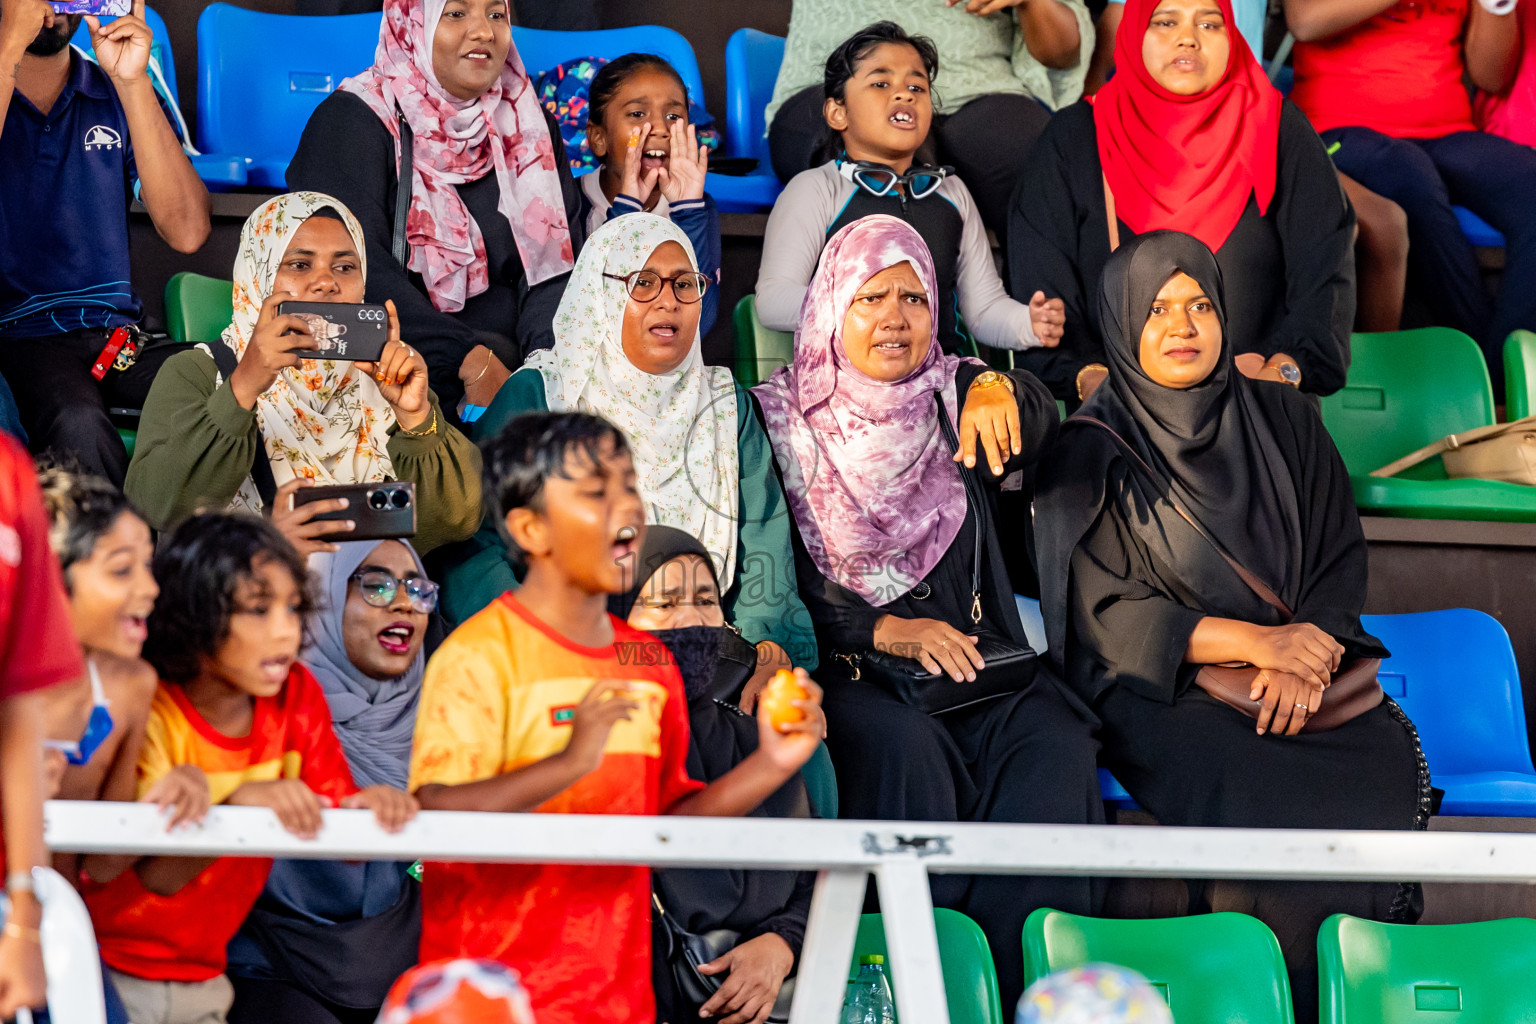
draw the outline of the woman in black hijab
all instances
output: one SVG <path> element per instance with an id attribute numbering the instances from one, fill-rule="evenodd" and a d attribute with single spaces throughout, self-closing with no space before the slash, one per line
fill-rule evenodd
<path id="1" fill-rule="evenodd" d="M 1062 429 L 1056 448 L 1041 470 L 1036 499 L 1036 532 L 1050 655 L 1103 721 L 1103 761 L 1141 805 L 1166 825 L 1316 828 L 1423 829 L 1430 809 L 1428 774 L 1412 724 L 1391 699 L 1334 729 L 1297 735 L 1307 718 L 1327 702 L 1330 677 L 1347 660 L 1388 656 L 1359 620 L 1368 584 L 1366 547 L 1343 463 L 1309 400 L 1287 384 L 1248 380 L 1233 367 L 1219 268 L 1208 248 L 1189 235 L 1163 230 L 1138 236 L 1114 253 L 1104 270 L 1098 307 L 1109 369 L 1108 381 Z M 1298 1020 L 1316 1019 L 1314 934 L 1324 917 L 1338 911 L 1386 921 L 1415 918 L 1418 893 L 1407 885 L 1311 883 L 1212 883 L 1192 892 L 1192 910 L 1229 909 L 1254 913 L 1275 929 L 1290 965 Z M 1201 665 L 1245 662 L 1263 670 L 1254 688 L 1266 707 L 1257 721 L 1206 694 L 1193 680 Z M 1290 622 L 1246 584 L 1228 558 L 1258 577 L 1294 612 Z"/>
<path id="2" fill-rule="evenodd" d="M 609 612 L 663 641 L 679 665 L 688 702 L 690 738 L 687 766 L 690 777 L 709 783 L 724 775 L 758 748 L 758 727 L 754 719 L 731 703 L 756 668 L 757 650 L 725 623 L 714 567 L 702 543 L 686 531 L 650 524 L 646 529 L 630 589 L 609 599 Z M 781 999 L 783 983 L 797 965 L 816 877 L 810 872 L 669 869 L 653 872 L 653 885 L 663 910 L 680 928 L 697 936 L 723 929 L 738 934 L 735 943 L 706 971 L 725 983 L 709 1005 L 710 1018 L 756 1019 Z M 700 1006 L 691 1003 L 675 982 L 669 956 L 671 937 L 659 915 L 653 915 L 653 973 L 659 1020 L 698 1019 Z M 752 813 L 762 817 L 809 817 L 814 813 L 804 780 L 797 774 Z M 824 747 L 815 757 L 826 761 Z"/>

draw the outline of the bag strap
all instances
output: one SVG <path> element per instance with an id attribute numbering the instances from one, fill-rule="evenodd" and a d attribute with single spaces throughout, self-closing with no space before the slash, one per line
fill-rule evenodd
<path id="1" fill-rule="evenodd" d="M 264 506 L 270 509 L 274 501 L 277 488 L 267 451 L 258 431 L 258 442 L 255 447 L 250 474 L 253 483 Z M 204 348 L 213 359 L 227 386 L 238 364 L 234 351 L 220 340 L 198 346 Z"/>
<path id="2" fill-rule="evenodd" d="M 1459 434 L 1451 434 L 1371 472 L 1368 476 L 1380 478 L 1391 477 L 1435 456 L 1511 432 L 1536 427 L 1536 416 L 1530 416 L 1515 421 L 1484 426 Z"/>
<path id="3" fill-rule="evenodd" d="M 412 196 L 413 178 L 413 132 L 403 113 L 397 112 L 400 151 L 397 172 L 397 194 L 393 225 L 392 252 L 396 261 L 403 268 L 407 266 L 409 255 L 409 247 L 406 232 L 406 225 Z"/>
<path id="4" fill-rule="evenodd" d="M 1110 248 L 1111 253 L 1118 249 L 1120 243 L 1117 212 L 1114 197 L 1106 176 L 1101 173 L 1107 219 Z"/>
<path id="5" fill-rule="evenodd" d="M 972 597 L 971 616 L 973 624 L 979 624 L 981 619 L 980 583 L 983 537 L 986 523 L 984 498 L 979 492 L 979 484 L 974 480 L 973 470 L 961 464 L 959 468 L 968 503 L 975 511 L 977 518 L 972 570 Z M 935 391 L 934 395 L 937 404 L 941 429 L 952 453 L 959 453 L 960 447 L 957 432 L 949 416 L 940 391 Z"/>
<path id="6" fill-rule="evenodd" d="M 1176 512 L 1223 558 L 1245 584 L 1262 600 L 1281 614 L 1288 623 L 1294 618 L 1294 611 L 1256 575 L 1230 556 L 1211 534 L 1189 513 L 1181 505 L 1170 491 L 1167 495 L 1167 499 Z M 1151 481 L 1156 482 L 1156 474 L 1135 449 L 1109 425 L 1093 417 L 1078 413 L 1073 418 L 1100 428 L 1109 434 L 1118 446 Z"/>

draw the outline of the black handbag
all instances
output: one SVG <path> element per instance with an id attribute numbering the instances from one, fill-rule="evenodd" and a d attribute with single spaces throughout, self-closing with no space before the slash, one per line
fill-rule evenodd
<path id="1" fill-rule="evenodd" d="M 725 976 L 705 976 L 698 971 L 699 967 L 715 960 L 740 944 L 740 933 L 729 929 L 719 929 L 700 934 L 687 931 L 666 912 L 657 894 L 653 891 L 653 907 L 662 926 L 661 932 L 666 945 L 658 951 L 665 957 L 678 997 L 690 1004 L 692 1018 L 697 1018 L 697 1012 L 722 986 Z M 794 976 L 784 980 L 767 1021 L 771 1024 L 784 1024 L 788 1021 L 794 990 Z"/>
<path id="2" fill-rule="evenodd" d="M 1038 655 L 1029 647 L 978 627 L 981 619 L 981 567 L 984 541 L 988 531 L 987 504 L 974 468 L 959 467 L 968 505 L 976 514 L 975 542 L 971 577 L 972 589 L 971 615 L 978 652 L 985 663 L 974 682 L 954 682 L 947 674 L 927 672 L 918 660 L 888 651 L 872 650 L 850 654 L 834 654 L 834 659 L 848 665 L 853 679 L 870 679 L 904 703 L 933 716 L 954 711 L 1021 691 L 1033 682 L 1038 666 Z M 941 429 L 952 453 L 959 450 L 958 436 L 944 406 L 941 393 L 935 392 Z"/>

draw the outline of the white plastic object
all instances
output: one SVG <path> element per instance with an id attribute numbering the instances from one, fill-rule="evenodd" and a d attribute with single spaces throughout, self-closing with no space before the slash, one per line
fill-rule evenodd
<path id="1" fill-rule="evenodd" d="M 1513 12 L 1517 5 L 1517 0 L 1479 0 L 1480 5 L 1490 13 L 1499 16 L 1504 16 Z"/>
<path id="2" fill-rule="evenodd" d="M 47 996 L 51 1019 L 59 1024 L 106 1024 L 106 1017 L 100 955 L 88 911 L 77 891 L 53 868 L 39 867 L 33 870 L 36 895 L 42 907 L 41 942 L 47 981 Z M 8 917 L 10 906 L 8 898 L 0 894 L 0 916 Z M 18 1014 L 18 1024 L 30 1024 L 30 1013 Z"/>

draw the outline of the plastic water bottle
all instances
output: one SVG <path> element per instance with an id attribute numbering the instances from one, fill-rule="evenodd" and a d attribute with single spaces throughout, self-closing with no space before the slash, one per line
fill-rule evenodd
<path id="1" fill-rule="evenodd" d="M 860 957 L 860 970 L 856 980 L 849 985 L 840 1024 L 896 1024 L 896 1014 L 883 956 L 877 955 L 868 955 Z"/>

